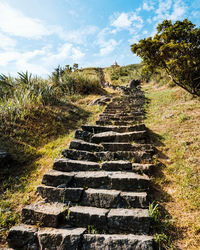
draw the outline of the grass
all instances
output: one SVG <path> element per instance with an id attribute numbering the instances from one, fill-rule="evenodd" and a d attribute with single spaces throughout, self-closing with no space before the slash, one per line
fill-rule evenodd
<path id="1" fill-rule="evenodd" d="M 40 107 L 38 106 L 34 108 L 27 118 L 22 117 L 16 121 L 7 121 L 6 126 L 4 126 L 4 130 L 0 130 L 1 138 L 1 149 L 9 152 L 14 156 L 15 164 L 9 168 L 1 169 L 0 178 L 0 247 L 5 244 L 6 235 L 10 227 L 20 222 L 21 216 L 21 209 L 26 205 L 41 199 L 37 193 L 36 188 L 41 182 L 44 173 L 51 169 L 54 159 L 60 156 L 63 149 L 68 147 L 70 142 L 73 138 L 75 129 L 79 128 L 81 124 L 92 123 L 97 119 L 97 115 L 103 111 L 103 107 L 98 105 L 90 106 L 86 105 L 99 96 L 95 95 L 81 96 L 74 95 L 69 97 L 69 101 L 60 105 Z"/>
<path id="2" fill-rule="evenodd" d="M 152 199 L 156 201 L 159 205 L 161 213 L 161 221 L 154 232 L 159 243 L 167 249 L 199 249 L 200 243 L 200 152 L 200 111 L 200 99 L 194 98 L 183 90 L 177 87 L 172 88 L 162 85 L 151 83 L 143 85 L 143 89 L 147 92 L 147 96 L 149 103 L 147 106 L 148 111 L 146 124 L 150 131 L 152 142 L 156 147 L 158 151 L 157 157 L 154 159 L 157 164 L 153 177 L 153 192 Z"/>
<path id="3" fill-rule="evenodd" d="M 140 73 L 141 69 L 141 65 L 139 64 L 130 64 L 132 65 L 122 66 L 114 66 L 108 67 L 103 69 L 105 77 L 105 81 L 108 82 L 109 82 L 114 85 L 125 85 L 129 83 L 133 78 L 137 79 L 141 78 L 141 74 Z"/>

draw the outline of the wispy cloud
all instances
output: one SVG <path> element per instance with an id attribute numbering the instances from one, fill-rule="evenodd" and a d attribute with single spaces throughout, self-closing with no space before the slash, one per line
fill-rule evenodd
<path id="1" fill-rule="evenodd" d="M 13 48 L 16 46 L 17 42 L 15 39 L 13 39 L 6 35 L 2 33 L 0 33 L 0 48 L 4 50 L 12 49 Z"/>
<path id="2" fill-rule="evenodd" d="M 107 27 L 107 28 L 102 29 L 99 33 L 97 37 L 97 41 L 96 42 L 99 46 L 100 47 L 100 51 L 97 55 L 101 56 L 105 56 L 108 55 L 113 52 L 116 48 L 122 41 L 122 40 L 117 41 L 113 38 L 112 37 L 111 39 L 112 35 L 116 33 L 114 32 L 113 34 L 113 31 L 112 29 Z"/>
<path id="3" fill-rule="evenodd" d="M 147 0 L 143 2 L 143 10 L 149 11 L 154 10 L 154 2 L 150 1 L 147 1 Z"/>
<path id="4" fill-rule="evenodd" d="M 0 30 L 10 35 L 29 38 L 34 39 L 38 39 L 45 35 L 49 35 L 51 33 L 47 28 L 44 23 L 40 20 L 27 17 L 22 13 L 18 10 L 11 8 L 8 4 L 4 2 L 0 2 L 0 8 L 1 12 L 0 19 Z"/>
<path id="5" fill-rule="evenodd" d="M 187 8 L 185 4 L 180 0 L 176 0 L 174 4 L 173 5 L 173 12 L 170 14 L 169 19 L 172 19 L 170 20 L 175 21 L 179 19 L 183 18 L 183 17 L 186 12 Z"/>
<path id="6" fill-rule="evenodd" d="M 82 52 L 80 48 L 72 48 L 72 52 L 71 57 L 74 62 L 79 62 L 84 56 L 85 58 L 85 53 Z"/>
<path id="7" fill-rule="evenodd" d="M 100 50 L 100 51 L 99 55 L 102 56 L 106 56 L 115 50 L 116 48 L 120 43 L 121 42 L 118 42 L 113 39 L 109 39 Z"/>
<path id="8" fill-rule="evenodd" d="M 165 19 L 169 19 L 173 21 L 183 18 L 184 14 L 185 14 L 187 9 L 185 4 L 180 0 L 176 0 L 173 2 L 172 0 L 168 0 L 164 1 L 160 0 L 159 1 L 158 9 L 155 12 L 156 15 L 154 16 L 153 20 L 159 22 Z"/>
<path id="9" fill-rule="evenodd" d="M 59 31 L 59 35 L 61 36 L 63 40 L 77 44 L 84 44 L 89 36 L 95 34 L 98 30 L 99 29 L 95 26 L 89 25 L 85 27 L 75 30 L 73 30 L 65 32 L 62 30 Z"/>
<path id="10" fill-rule="evenodd" d="M 64 61 L 68 61 L 72 59 L 74 61 L 78 61 L 84 57 L 85 55 L 86 54 L 82 52 L 80 48 L 76 47 L 74 47 L 74 45 L 70 43 L 65 43 L 56 50 L 53 54 L 52 51 L 48 51 L 48 53 L 46 53 L 46 56 L 42 58 L 43 62 L 47 65 L 51 65 L 53 62 L 55 66 L 56 65 L 57 65 L 64 62 Z"/>
<path id="11" fill-rule="evenodd" d="M 51 35 L 55 35 L 61 39 L 70 42 L 78 44 L 84 44 L 88 36 L 94 34 L 98 29 L 96 26 L 88 25 L 82 28 L 75 30 L 64 30 L 61 26 L 55 25 L 47 25 L 44 21 L 37 19 L 28 17 L 18 10 L 11 7 L 5 2 L 0 2 L 0 8 L 1 12 L 0 19 L 0 30 L 6 34 L 12 36 L 21 37 L 31 39 L 40 39 L 45 36 Z M 11 43 L 11 41 L 8 42 Z"/>
<path id="12" fill-rule="evenodd" d="M 43 48 L 39 50 L 35 50 L 26 52 L 20 52 L 16 50 L 7 51 L 3 52 L 0 53 L 0 65 L 5 66 L 9 63 L 15 61 L 17 63 L 19 63 L 21 61 L 27 62 L 33 59 L 37 56 L 42 56 L 46 54 L 48 49 L 48 47 L 43 47 Z"/>

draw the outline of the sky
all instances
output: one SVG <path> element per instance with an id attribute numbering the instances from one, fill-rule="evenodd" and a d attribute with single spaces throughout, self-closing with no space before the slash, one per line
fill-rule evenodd
<path id="1" fill-rule="evenodd" d="M 146 37 L 153 36 L 156 32 L 157 25 L 167 18 L 173 21 L 186 19 L 187 18 L 199 27 L 200 25 L 200 0 L 93 0 L 0 0 L 0 73 L 14 76 L 19 72 L 23 72 L 27 71 L 36 75 L 43 76 L 48 76 L 59 65 L 63 67 L 68 64 L 71 65 L 78 62 L 79 67 L 106 67 L 112 65 L 116 60 L 119 65 L 126 65 L 140 62 L 140 58 L 133 54 L 130 50 L 130 45 Z"/>

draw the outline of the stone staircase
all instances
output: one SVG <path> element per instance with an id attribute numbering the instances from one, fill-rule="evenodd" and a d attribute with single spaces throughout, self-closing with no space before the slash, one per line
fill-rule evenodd
<path id="1" fill-rule="evenodd" d="M 46 173 L 43 177 L 42 183 L 37 189 L 44 201 L 29 205 L 22 209 L 22 224 L 10 229 L 7 239 L 9 246 L 14 249 L 48 250 L 103 249 L 130 249 L 145 250 L 154 249 L 153 237 L 149 236 L 150 220 L 148 212 L 148 189 L 150 181 L 148 175 L 153 166 L 151 162 L 154 149 L 148 142 L 147 129 L 142 122 L 145 117 L 144 105 L 145 101 L 144 93 L 139 88 L 133 89 L 122 87 L 123 96 L 113 98 L 99 118 L 95 125 L 84 125 L 81 130 L 76 131 L 74 140 L 70 143 L 70 147 L 62 152 L 63 158 L 56 159 L 53 165 L 53 169 Z"/>

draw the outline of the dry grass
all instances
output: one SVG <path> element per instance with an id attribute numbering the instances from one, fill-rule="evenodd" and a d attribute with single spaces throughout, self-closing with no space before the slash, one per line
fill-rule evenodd
<path id="1" fill-rule="evenodd" d="M 146 123 L 147 127 L 151 130 L 152 140 L 158 150 L 157 167 L 153 177 L 153 187 L 154 193 L 153 198 L 159 203 L 162 213 L 162 230 L 168 237 L 168 242 L 162 245 L 167 249 L 200 249 L 200 101 L 198 98 L 194 99 L 190 95 L 180 88 L 169 88 L 151 83 L 143 86 L 147 93 L 147 97 L 151 100 L 147 107 L 148 113 Z"/>
<path id="2" fill-rule="evenodd" d="M 7 131 L 0 131 L 0 134 L 3 135 L 4 139 L 1 138 L 1 148 L 15 155 L 15 160 L 18 160 L 18 164 L 9 169 L 2 170 L 0 174 L 0 247 L 4 246 L 7 232 L 10 227 L 20 222 L 21 216 L 21 209 L 26 205 L 40 199 L 36 191 L 36 187 L 40 184 L 43 176 L 52 166 L 54 159 L 60 156 L 63 149 L 68 147 L 70 142 L 73 138 L 75 129 L 79 128 L 83 124 L 90 123 L 94 123 L 99 113 L 101 113 L 104 108 L 98 105 L 87 106 L 87 104 L 100 96 L 92 95 L 83 97 L 79 96 L 72 96 L 71 99 L 74 103 L 66 103 L 65 105 L 56 107 L 47 107 L 43 110 L 39 110 L 33 111 L 30 117 L 23 120 L 18 120 L 16 124 L 8 124 Z"/>

